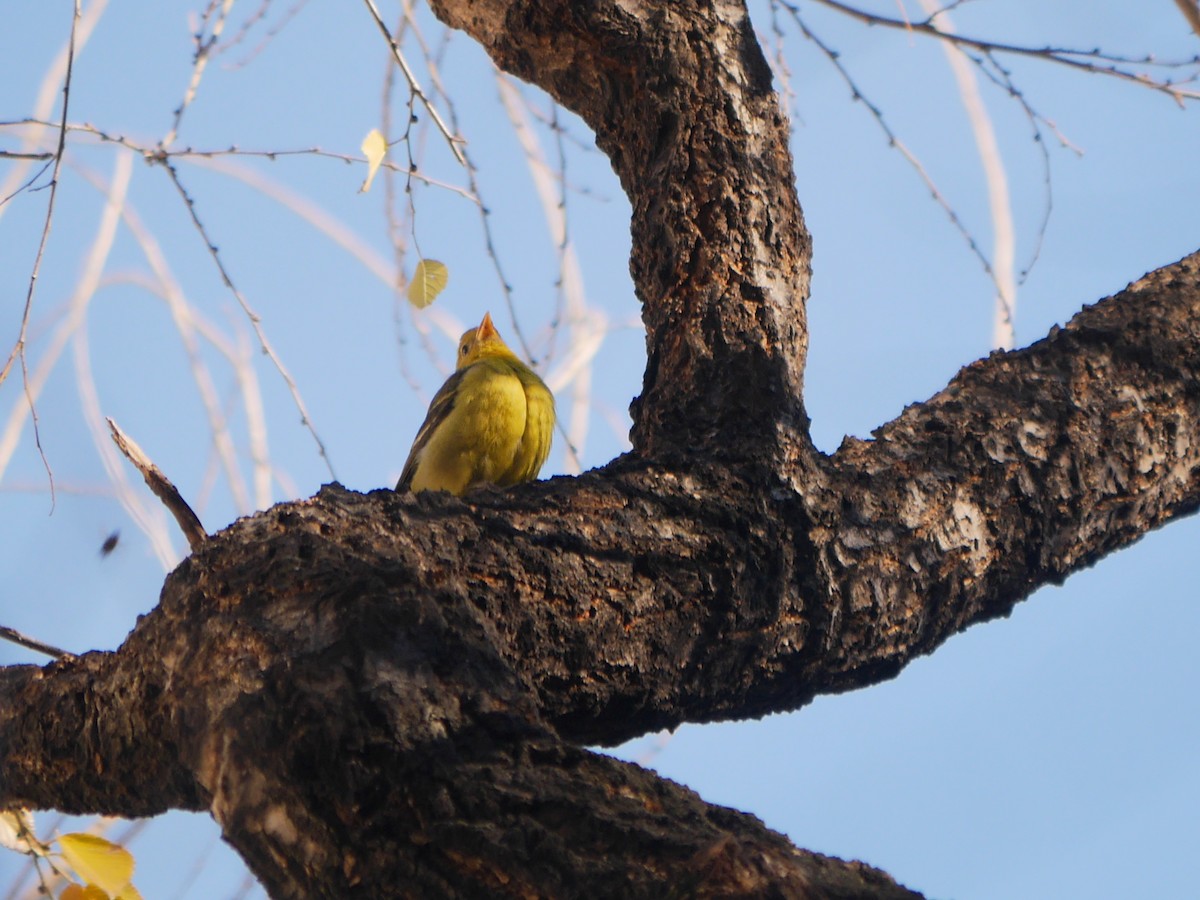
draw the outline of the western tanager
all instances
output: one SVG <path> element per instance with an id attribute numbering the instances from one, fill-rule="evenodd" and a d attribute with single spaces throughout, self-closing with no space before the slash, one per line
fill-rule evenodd
<path id="1" fill-rule="evenodd" d="M 535 479 L 549 452 L 555 419 L 554 399 L 544 382 L 507 347 L 496 330 L 488 313 L 478 327 L 466 331 L 459 341 L 456 370 L 436 393 L 415 440 L 396 487 L 397 491 L 445 490 L 459 496 L 478 484 L 506 486 Z"/>

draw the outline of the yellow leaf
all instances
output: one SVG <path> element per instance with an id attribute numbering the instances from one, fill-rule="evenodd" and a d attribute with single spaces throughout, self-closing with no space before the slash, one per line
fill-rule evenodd
<path id="1" fill-rule="evenodd" d="M 129 884 L 112 900 L 142 900 L 142 896 L 138 890 L 131 884 Z"/>
<path id="2" fill-rule="evenodd" d="M 378 129 L 372 129 L 363 140 L 361 149 L 366 157 L 368 165 L 368 173 L 359 191 L 364 193 L 368 191 L 379 168 L 387 152 L 387 141 Z"/>
<path id="3" fill-rule="evenodd" d="M 109 900 L 109 895 L 95 885 L 89 884 L 85 886 L 81 886 L 77 884 L 70 883 L 62 892 L 59 896 L 59 900 Z"/>
<path id="4" fill-rule="evenodd" d="M 418 262 L 407 292 L 408 299 L 416 308 L 424 308 L 430 305 L 445 288 L 448 282 L 448 268 L 444 263 L 431 259 L 423 259 Z"/>
<path id="5" fill-rule="evenodd" d="M 134 858 L 125 849 L 101 837 L 82 833 L 70 833 L 57 838 L 64 859 L 82 880 L 101 889 L 110 896 L 119 894 L 129 886 L 134 868 Z"/>

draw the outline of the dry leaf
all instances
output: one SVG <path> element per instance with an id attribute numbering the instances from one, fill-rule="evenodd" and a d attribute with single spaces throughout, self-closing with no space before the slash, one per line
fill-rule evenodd
<path id="1" fill-rule="evenodd" d="M 433 259 L 423 259 L 418 262 L 412 279 L 408 287 L 407 296 L 410 302 L 418 309 L 428 307 L 445 288 L 448 282 L 448 267 L 443 263 Z"/>
<path id="2" fill-rule="evenodd" d="M 363 193 L 368 191 L 388 149 L 386 140 L 381 132 L 377 129 L 372 129 L 363 140 L 361 149 L 366 157 L 368 165 L 368 173 L 359 191 Z"/>

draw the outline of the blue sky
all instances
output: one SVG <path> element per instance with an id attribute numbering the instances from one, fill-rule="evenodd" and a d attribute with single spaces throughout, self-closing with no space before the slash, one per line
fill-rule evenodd
<path id="1" fill-rule="evenodd" d="M 806 848 L 871 862 L 934 898 L 1185 896 L 1200 876 L 1193 852 L 1199 817 L 1197 682 L 1196 521 L 1178 522 L 1019 606 L 1010 618 L 968 630 L 887 683 L 759 721 L 682 728 L 667 740 L 647 738 L 621 750 L 717 802 L 753 812 Z M 243 167 L 253 185 L 199 161 L 179 161 L 179 172 L 227 268 L 299 387 L 340 481 L 357 490 L 391 486 L 452 350 L 451 334 L 491 309 L 505 335 L 514 332 L 476 204 L 440 187 L 417 186 L 415 228 L 421 251 L 450 265 L 450 286 L 429 313 L 414 314 L 362 260 L 392 268 L 382 183 L 359 195 L 363 166 L 310 155 L 217 160 Z M 815 245 L 806 402 L 822 449 L 871 430 L 932 393 L 991 346 L 992 286 L 944 213 L 825 59 L 793 30 L 787 34 L 798 192 Z M 1051 147 L 1053 209 L 1038 261 L 1017 295 L 1018 346 L 1131 281 L 1200 247 L 1200 119 L 1159 94 L 1028 60 L 1007 62 L 1028 100 L 1084 153 Z M 27 427 L 0 473 L 0 622 L 73 650 L 115 647 L 158 596 L 164 565 L 114 495 L 83 415 L 76 371 L 82 344 L 69 341 L 38 400 L 40 437 L 59 488 L 52 513 L 45 472 Z M 364 7 L 311 2 L 256 51 L 267 30 L 283 24 L 283 6 L 207 69 L 174 146 L 275 150 L 313 148 L 356 157 L 365 132 L 379 124 L 386 55 Z M 144 285 L 152 267 L 132 231 L 117 230 L 83 329 L 100 411 L 117 419 L 193 501 L 210 531 L 246 512 L 214 458 L 207 415 L 167 305 Z M 496 249 L 522 330 L 545 373 L 562 373 L 567 335 L 553 339 L 560 257 L 486 58 L 460 34 L 443 46 L 439 68 L 475 162 Z M 628 402 L 639 390 L 645 350 L 628 269 L 628 204 L 585 128 L 564 112 L 568 228 L 591 314 L 609 323 L 593 364 L 583 467 L 599 466 L 627 447 Z M 992 245 L 985 186 L 963 108 L 941 50 L 912 35 L 863 27 L 808 3 L 804 20 L 839 51 L 861 89 L 924 164 L 985 249 Z M 191 75 L 190 5 L 170 2 L 106 7 L 76 64 L 70 118 L 151 147 L 166 133 Z M 193 310 L 253 362 L 273 469 L 272 502 L 310 495 L 330 477 L 277 372 L 263 357 L 164 172 L 133 159 L 127 195 Z M 1174 6 L 979 0 L 955 10 L 958 29 L 1007 40 L 1192 57 L 1200 47 Z M 49 350 L 96 233 L 105 204 L 87 176 L 110 182 L 125 150 L 81 136 L 72 142 L 35 302 L 29 361 L 34 368 Z M 205 817 L 169 815 L 132 843 L 146 897 L 234 897 L 244 875 Z M 70 26 L 67 4 L 10 4 L 0 34 L 0 123 L 31 115 L 43 76 Z M 1040 156 L 1021 111 L 997 91 L 984 89 L 1012 189 L 1019 266 L 1033 253 L 1045 196 Z M 49 193 L 23 192 L 0 209 L 0 336 L 15 337 Z M 229 426 L 240 479 L 251 482 L 250 426 L 234 370 L 203 336 L 197 343 Z M 462 187 L 465 177 L 421 112 L 417 146 L 423 174 Z M 354 235 L 351 253 L 280 203 L 277 185 L 305 198 Z M 21 403 L 18 377 L 0 387 L 0 430 Z M 0 891 L 7 891 L 23 861 L 0 853 Z M 551 132 L 536 125 L 543 153 L 553 163 L 561 152 Z M 0 662 L 38 662 L 37 656 L 0 643 Z M 544 475 L 571 471 L 559 440 Z M 2 125 L 0 149 L 19 150 L 20 128 Z M 114 528 L 123 536 L 112 556 L 97 551 Z M 420 320 L 432 327 L 432 356 L 416 335 Z M 523 89 L 531 109 L 551 109 L 537 90 Z M 127 466 L 131 490 L 156 505 Z M 236 8 L 226 38 L 251 15 Z M 564 418 L 576 402 L 560 391 Z M 405 91 L 391 108 L 403 120 Z M 0 184 L 15 166 L 0 160 Z M 872 7 L 894 16 L 894 1 Z"/>

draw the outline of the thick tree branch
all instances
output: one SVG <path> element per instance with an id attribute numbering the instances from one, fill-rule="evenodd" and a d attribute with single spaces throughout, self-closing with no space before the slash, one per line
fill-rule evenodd
<path id="1" fill-rule="evenodd" d="M 944 391 L 876 431 L 871 442 L 847 440 L 831 461 L 840 516 L 819 541 L 838 641 L 856 650 L 845 658 L 846 687 L 860 683 L 853 657 L 863 652 L 871 669 L 900 665 L 969 625 L 1008 613 L 1014 604 L 1042 585 L 1054 584 L 1174 518 L 1196 511 L 1200 498 L 1200 252 L 1131 284 L 1125 291 L 1079 313 L 1070 323 L 1025 350 L 994 354 L 965 368 Z"/>
<path id="2" fill-rule="evenodd" d="M 136 636 L 131 638 L 122 654 L 92 653 L 55 662 L 44 667 L 20 666 L 0 667 L 0 809 L 21 806 L 58 809 L 69 813 L 89 813 L 104 810 L 131 817 L 153 815 L 172 809 L 205 810 L 208 804 L 189 767 L 190 760 L 181 759 L 164 721 L 186 709 L 183 703 L 172 708 L 163 695 L 164 672 L 153 653 L 143 653 Z"/>
<path id="3" fill-rule="evenodd" d="M 647 327 L 648 361 L 643 394 L 633 406 L 635 451 L 662 458 L 669 453 L 704 453 L 722 458 L 754 449 L 756 458 L 769 454 L 779 439 L 808 433 L 800 392 L 808 337 L 803 303 L 808 295 L 811 245 L 795 193 L 787 122 L 772 88 L 771 75 L 742 2 L 574 2 L 570 0 L 433 0 L 432 7 L 441 18 L 480 41 L 499 66 L 542 87 L 591 125 L 633 205 L 631 269 Z"/>
<path id="4" fill-rule="evenodd" d="M 366 497 L 330 487 L 316 500 L 280 506 L 217 534 L 169 577 L 160 602 L 117 653 L 96 653 L 42 670 L 17 666 L 0 679 L 0 804 L 48 804 L 140 815 L 170 806 L 206 806 L 275 897 L 343 897 L 396 889 L 404 896 L 663 896 L 902 897 L 915 896 L 873 869 L 796 850 L 751 817 L 707 806 L 692 793 L 642 769 L 572 747 L 547 726 L 523 671 L 496 649 L 510 647 L 506 622 L 491 619 L 480 600 L 505 593 L 511 569 L 444 570 L 424 540 L 437 536 L 438 523 L 471 529 L 482 560 L 504 549 L 488 534 L 499 504 L 478 523 L 449 497 L 400 497 L 384 490 Z M 385 528 L 403 520 L 418 527 L 414 542 Z"/>
<path id="5" fill-rule="evenodd" d="M 1056 580 L 1195 506 L 1200 495 L 1200 422 L 1195 373 L 1200 366 L 1200 259 L 1199 254 L 1149 276 L 1032 347 L 975 362 L 930 402 L 912 407 L 868 442 L 854 441 L 795 477 L 795 492 L 728 466 L 673 469 L 629 458 L 600 473 L 457 499 L 444 495 L 355 494 L 332 486 L 312 500 L 278 506 L 216 535 L 169 577 L 161 602 L 117 653 L 7 671 L 0 683 L 0 801 L 139 814 L 173 806 L 208 808 L 276 896 L 335 896 L 358 885 L 413 884 L 413 892 L 498 891 L 637 896 L 685 882 L 758 896 L 748 872 L 774 870 L 781 885 L 866 873 L 879 897 L 901 890 L 867 869 L 788 851 L 754 821 L 702 807 L 688 791 L 572 748 L 571 742 L 614 742 L 662 725 L 793 709 L 816 694 L 875 683 L 970 623 L 1003 614 L 1037 585 Z M 618 833 L 639 849 L 635 874 L 610 869 Z M 840 896 L 826 885 L 812 896 Z"/>

